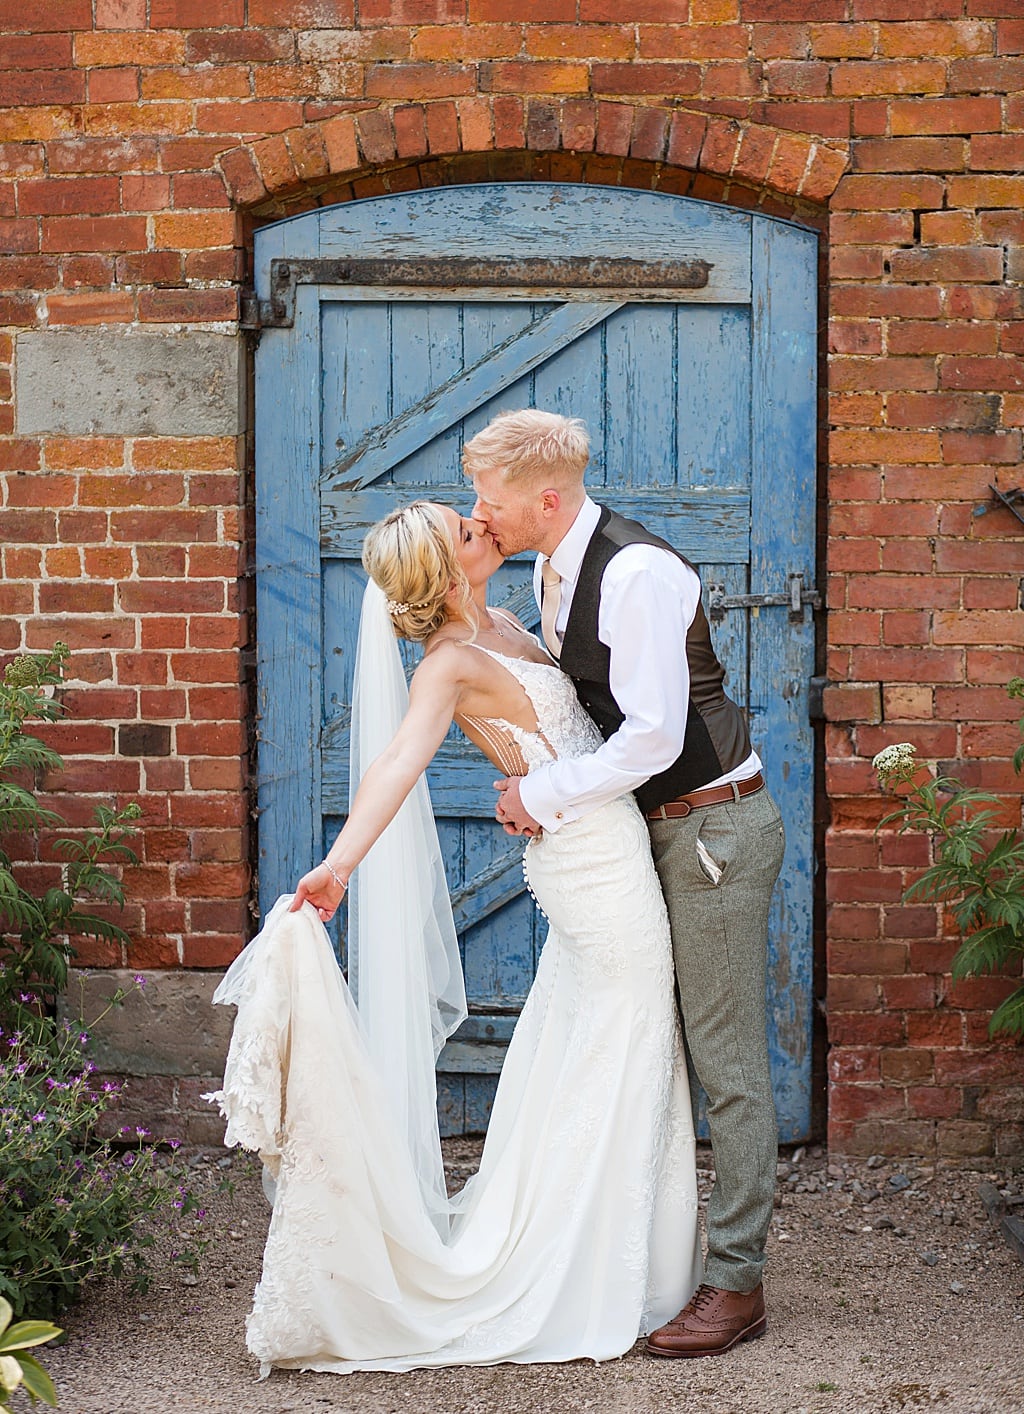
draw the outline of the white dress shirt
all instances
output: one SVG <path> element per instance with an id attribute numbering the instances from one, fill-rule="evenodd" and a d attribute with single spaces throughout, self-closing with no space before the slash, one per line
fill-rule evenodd
<path id="1" fill-rule="evenodd" d="M 604 571 L 600 594 L 597 636 L 610 650 L 609 686 L 625 719 L 615 733 L 590 755 L 533 769 L 521 782 L 521 798 L 528 812 L 549 832 L 636 788 L 670 766 L 681 753 L 685 735 L 690 683 L 685 641 L 700 599 L 700 582 L 695 572 L 676 556 L 649 544 L 631 544 L 616 553 Z M 572 525 L 549 558 L 562 580 L 560 604 L 555 626 L 559 638 L 563 636 L 585 553 L 598 524 L 601 508 L 587 496 Z M 762 765 L 753 751 L 736 769 L 706 784 L 715 785 L 751 777 Z M 540 603 L 541 569 L 546 557 L 539 555 L 534 568 L 534 593 Z"/>

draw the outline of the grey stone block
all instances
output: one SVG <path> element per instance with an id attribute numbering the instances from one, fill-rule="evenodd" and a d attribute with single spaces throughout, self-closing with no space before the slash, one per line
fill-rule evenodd
<path id="1" fill-rule="evenodd" d="M 23 434 L 145 436 L 234 435 L 243 428 L 244 342 L 240 335 L 195 331 L 140 332 L 127 326 L 123 329 L 29 330 L 16 336 L 16 430 Z"/>
<path id="2" fill-rule="evenodd" d="M 63 1004 L 67 1014 L 88 1024 L 94 1043 L 89 1053 L 101 1072 L 129 1076 L 209 1076 L 222 1074 L 235 1008 L 212 1006 L 212 995 L 223 974 L 210 972 L 146 972 L 143 992 L 131 991 L 122 1006 L 111 1009 L 98 1025 L 92 1024 L 118 986 L 131 988 L 133 972 L 114 970 L 97 972 L 72 971 Z"/>

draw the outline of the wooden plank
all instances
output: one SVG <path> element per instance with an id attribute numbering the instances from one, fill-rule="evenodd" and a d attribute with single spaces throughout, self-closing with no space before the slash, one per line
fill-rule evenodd
<path id="1" fill-rule="evenodd" d="M 322 659 L 319 586 L 320 564 L 317 537 L 316 469 L 320 462 L 318 423 L 306 398 L 288 395 L 288 389 L 319 389 L 319 324 L 316 291 L 300 291 L 299 314 L 294 330 L 268 330 L 261 344 L 256 374 L 256 520 L 258 726 L 259 893 L 261 910 L 267 912 L 280 893 L 290 890 L 316 857 L 321 827 L 319 759 L 313 747 L 319 738 Z"/>
<path id="2" fill-rule="evenodd" d="M 322 442 L 325 461 L 330 461 L 364 435 L 364 428 L 387 422 L 392 413 L 391 333 L 393 318 L 389 305 L 354 301 L 343 302 L 322 300 L 320 307 L 323 370 L 321 387 L 322 419 Z"/>
<path id="3" fill-rule="evenodd" d="M 481 865 L 476 850 L 467 850 L 466 882 L 459 888 L 452 891 L 452 908 L 459 933 L 478 924 L 523 893 L 523 842 L 518 842 L 510 849 L 505 847 L 509 839 L 493 819 L 489 821 L 474 822 L 472 828 L 481 834 L 480 845 L 490 857 Z M 491 813 L 493 818 L 494 793 L 492 788 Z M 516 987 L 517 994 L 523 993 L 525 988 Z M 489 768 L 493 781 L 495 768 Z"/>
<path id="4" fill-rule="evenodd" d="M 437 1071 L 446 1073 L 457 1072 L 484 1074 L 496 1074 L 500 1072 L 517 1018 L 512 1015 L 484 1015 L 471 1015 L 442 1050 L 437 1063 Z"/>
<path id="5" fill-rule="evenodd" d="M 635 488 L 610 485 L 596 489 L 598 500 L 605 500 L 620 513 L 643 522 L 695 562 L 746 563 L 749 552 L 749 494 L 745 488 L 701 492 Z M 353 559 L 359 558 L 363 539 L 370 527 L 396 507 L 423 497 L 466 510 L 471 509 L 471 494 L 465 485 L 397 481 L 394 488 L 375 486 L 355 493 L 326 492 L 321 499 L 321 547 L 324 555 Z"/>
<path id="6" fill-rule="evenodd" d="M 490 400 L 622 307 L 621 302 L 600 301 L 558 306 L 529 325 L 524 331 L 511 334 L 505 341 L 465 369 L 449 373 L 441 384 L 433 367 L 440 345 L 435 336 L 424 340 L 407 337 L 394 343 L 393 364 L 396 372 L 417 366 L 428 374 L 429 391 L 412 404 L 396 397 L 397 415 L 372 429 L 327 468 L 322 479 L 323 492 L 346 492 L 362 490 L 417 451 L 444 434 L 483 403 Z M 399 309 L 399 315 L 408 315 L 410 305 Z M 403 324 L 408 332 L 411 321 L 407 317 Z"/>
<path id="7" fill-rule="evenodd" d="M 490 1118 L 497 1086 L 497 1076 L 487 1075 L 467 1075 L 465 1079 L 465 1104 L 464 1133 L 469 1134 L 482 1134 L 486 1133 Z"/>
<path id="8" fill-rule="evenodd" d="M 744 708 L 748 708 L 749 680 L 749 614 L 742 610 L 727 612 L 722 621 L 711 623 L 711 634 L 716 653 L 726 672 L 725 688 L 731 698 Z M 722 585 L 726 594 L 746 593 L 748 574 L 747 566 L 733 564 L 699 565 L 706 607 L 709 588 L 714 584 Z M 755 730 L 755 722 L 751 720 L 751 731 Z"/>
<path id="9" fill-rule="evenodd" d="M 730 487 L 750 485 L 750 398 L 751 337 L 749 308 L 736 306 L 678 306 L 676 310 L 677 338 L 677 420 L 679 485 L 693 488 Z"/>
<path id="10" fill-rule="evenodd" d="M 605 487 L 609 502 L 620 510 L 621 488 L 674 488 L 677 478 L 676 435 L 676 356 L 675 311 L 672 306 L 663 305 L 640 308 L 632 307 L 609 322 L 606 334 Z M 664 501 L 663 489 L 653 494 Z"/>
<path id="11" fill-rule="evenodd" d="M 816 389 L 816 239 L 812 232 L 756 219 L 753 239 L 752 444 L 750 592 L 763 593 L 784 589 L 787 574 L 802 572 L 807 585 L 814 583 Z M 781 1140 L 791 1143 L 809 1138 L 812 1022 L 813 782 L 814 740 L 808 716 L 808 686 L 814 664 L 814 629 L 808 609 L 802 622 L 793 625 L 786 607 L 764 608 L 750 619 L 750 700 L 765 707 L 758 721 L 769 785 L 783 813 L 787 836 L 786 859 L 773 902 L 769 970 L 769 1043 Z"/>
<path id="12" fill-rule="evenodd" d="M 570 187 L 549 182 L 473 185 L 428 189 L 331 206 L 318 213 L 320 256 L 327 258 L 427 259 L 457 256 L 482 259 L 559 259 L 577 252 L 609 259 L 638 257 L 638 233 L 642 232 L 642 257 L 648 261 L 707 260 L 711 267 L 705 288 L 679 291 L 680 298 L 709 302 L 747 302 L 750 292 L 749 213 L 663 194 L 596 186 Z M 261 297 L 270 297 L 269 279 L 257 288 Z"/>

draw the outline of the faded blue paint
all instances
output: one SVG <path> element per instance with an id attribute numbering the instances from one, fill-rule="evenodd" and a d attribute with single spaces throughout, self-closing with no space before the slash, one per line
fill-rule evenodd
<path id="1" fill-rule="evenodd" d="M 326 847 L 346 809 L 352 661 L 363 576 L 358 560 L 364 530 L 394 506 L 423 495 L 470 508 L 458 460 L 462 443 L 501 409 L 533 404 L 584 417 L 593 435 L 592 490 L 676 543 L 725 594 L 784 591 L 790 572 L 813 584 L 815 237 L 780 221 L 659 194 L 548 183 L 433 189 L 327 208 L 261 230 L 256 237 L 257 289 L 266 298 L 273 257 L 630 255 L 658 259 L 704 258 L 713 265 L 707 288 L 679 292 L 553 291 L 391 290 L 298 286 L 295 328 L 264 330 L 257 359 L 257 527 L 260 724 L 260 895 L 264 908 Z M 753 733 L 786 818 L 789 849 L 773 918 L 770 1039 L 782 1138 L 806 1138 L 810 1119 L 812 748 L 806 708 L 813 649 L 811 620 L 793 625 L 785 608 L 728 611 L 715 632 L 733 694 L 751 710 Z M 443 1057 L 438 1102 L 448 1133 L 485 1124 L 505 1038 L 533 978 L 542 924 L 523 889 L 519 852 L 492 821 L 494 771 L 453 730 L 429 775 L 461 936 L 473 1018 Z M 500 569 L 493 593 L 536 621 L 525 556 Z"/>

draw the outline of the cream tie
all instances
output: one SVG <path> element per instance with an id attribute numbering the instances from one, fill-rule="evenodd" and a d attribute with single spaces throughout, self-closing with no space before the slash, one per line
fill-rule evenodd
<path id="1" fill-rule="evenodd" d="M 543 639 L 550 653 L 557 661 L 560 657 L 561 644 L 556 633 L 555 625 L 561 599 L 561 576 L 552 567 L 550 561 L 545 561 L 542 567 L 542 604 L 541 625 Z"/>

